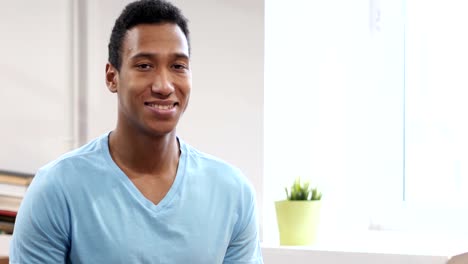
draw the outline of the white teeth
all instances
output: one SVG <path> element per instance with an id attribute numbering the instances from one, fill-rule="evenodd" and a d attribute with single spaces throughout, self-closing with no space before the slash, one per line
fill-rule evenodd
<path id="1" fill-rule="evenodd" d="M 164 105 L 150 104 L 151 107 L 157 108 L 163 110 L 168 110 L 173 108 L 175 106 L 171 105 Z"/>

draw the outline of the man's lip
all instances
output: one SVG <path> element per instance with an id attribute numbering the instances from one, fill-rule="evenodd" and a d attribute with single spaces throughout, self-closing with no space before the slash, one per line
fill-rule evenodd
<path id="1" fill-rule="evenodd" d="M 151 112 L 154 115 L 159 118 L 165 119 L 174 117 L 174 116 L 177 112 L 178 107 L 178 103 L 175 101 L 170 100 L 166 100 L 164 101 L 151 101 L 145 102 L 145 108 Z"/>
<path id="2" fill-rule="evenodd" d="M 157 105 L 166 106 L 175 105 L 178 103 L 175 101 L 148 101 L 143 104 L 148 105 Z"/>

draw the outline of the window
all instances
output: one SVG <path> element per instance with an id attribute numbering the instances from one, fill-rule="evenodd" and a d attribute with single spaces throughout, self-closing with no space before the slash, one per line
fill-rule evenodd
<path id="1" fill-rule="evenodd" d="M 297 176 L 310 179 L 324 190 L 322 229 L 328 232 L 339 230 L 397 229 L 402 230 L 430 229 L 444 232 L 449 229 L 460 230 L 468 218 L 458 210 L 468 196 L 468 142 L 464 114 L 468 112 L 467 72 L 468 68 L 468 40 L 463 33 L 468 20 L 463 13 L 463 1 L 424 1 L 420 0 L 378 1 L 381 14 L 379 30 L 370 27 L 371 9 L 368 1 L 348 1 L 344 0 L 312 2 L 296 0 L 291 3 L 295 12 L 284 12 L 285 6 L 270 0 L 266 2 L 265 93 L 265 126 L 264 235 L 266 241 L 275 241 L 277 232 L 273 202 L 284 198 L 284 188 Z"/>
<path id="2" fill-rule="evenodd" d="M 445 205 L 466 204 L 468 196 L 468 120 L 465 115 L 468 111 L 468 40 L 466 33 L 468 18 L 464 13 L 465 2 L 457 0 L 436 1 L 407 0 L 407 18 L 405 56 L 406 67 L 405 130 L 405 197 L 408 202 L 447 204 Z"/>

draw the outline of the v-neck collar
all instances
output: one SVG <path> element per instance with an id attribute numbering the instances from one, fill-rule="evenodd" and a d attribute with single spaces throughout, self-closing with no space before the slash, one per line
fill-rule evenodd
<path id="1" fill-rule="evenodd" d="M 186 145 L 177 137 L 178 142 L 179 140 L 180 155 L 177 169 L 176 176 L 172 185 L 167 193 L 159 203 L 155 204 L 144 196 L 125 173 L 124 173 L 111 157 L 109 146 L 109 136 L 111 132 L 101 137 L 100 144 L 105 158 L 112 170 L 115 174 L 116 178 L 124 185 L 126 190 L 128 190 L 129 194 L 141 204 L 148 209 L 156 213 L 161 211 L 170 206 L 171 203 L 178 192 L 181 184 L 185 175 L 185 172 L 187 156 Z"/>

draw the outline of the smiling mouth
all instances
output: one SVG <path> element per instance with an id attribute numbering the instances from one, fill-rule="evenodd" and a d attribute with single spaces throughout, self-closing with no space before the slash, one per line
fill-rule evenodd
<path id="1" fill-rule="evenodd" d="M 162 105 L 150 103 L 145 103 L 145 105 L 150 106 L 150 107 L 162 110 L 169 110 L 174 108 L 177 104 L 178 103 L 176 103 L 169 105 Z"/>

